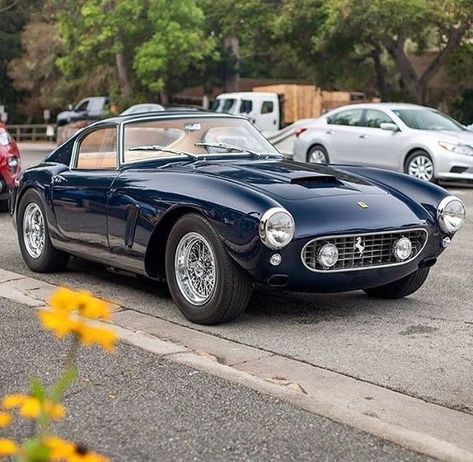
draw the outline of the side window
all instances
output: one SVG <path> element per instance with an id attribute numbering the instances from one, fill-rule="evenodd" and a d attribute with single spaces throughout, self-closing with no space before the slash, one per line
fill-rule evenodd
<path id="1" fill-rule="evenodd" d="M 251 112 L 253 104 L 251 100 L 247 100 L 243 99 L 242 101 L 241 99 L 240 109 L 240 113 L 243 114 L 247 114 Z"/>
<path id="2" fill-rule="evenodd" d="M 76 168 L 87 170 L 104 170 L 115 169 L 117 166 L 117 130 L 114 126 L 113 128 L 106 128 L 98 129 L 85 136 L 80 143 L 77 157 Z"/>
<path id="3" fill-rule="evenodd" d="M 381 123 L 394 123 L 392 119 L 388 115 L 381 111 L 372 109 L 367 109 L 365 113 L 365 117 L 364 119 L 363 126 L 371 128 L 380 128 Z"/>
<path id="4" fill-rule="evenodd" d="M 361 126 L 361 119 L 363 111 L 362 109 L 349 109 L 351 110 L 342 111 L 326 119 L 328 124 L 336 125 L 353 126 Z"/>
<path id="5" fill-rule="evenodd" d="M 86 111 L 88 107 L 89 103 L 89 100 L 84 100 L 77 105 L 75 110 L 78 111 Z"/>
<path id="6" fill-rule="evenodd" d="M 274 106 L 272 101 L 264 101 L 261 108 L 261 114 L 268 114 L 273 112 Z"/>

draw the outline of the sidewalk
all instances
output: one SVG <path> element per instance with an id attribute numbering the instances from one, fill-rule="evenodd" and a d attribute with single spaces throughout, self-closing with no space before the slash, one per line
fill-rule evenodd
<path id="1" fill-rule="evenodd" d="M 431 460 L 345 426 L 297 409 L 290 405 L 175 363 L 160 359 L 154 355 L 127 345 L 121 345 L 114 355 L 106 355 L 97 350 L 83 350 L 79 363 L 81 373 L 78 383 L 66 399 L 68 418 L 58 426 L 58 434 L 84 443 L 115 461 L 228 460 L 249 460 L 386 461 L 420 461 Z M 0 299 L 0 394 L 23 391 L 30 375 L 36 374 L 47 380 L 54 380 L 64 353 L 63 345 L 41 330 L 31 308 Z M 22 430 L 14 427 L 15 437 L 19 436 Z"/>

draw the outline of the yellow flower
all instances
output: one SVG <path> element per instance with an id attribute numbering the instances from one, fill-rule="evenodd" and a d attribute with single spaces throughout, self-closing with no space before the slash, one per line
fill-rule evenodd
<path id="1" fill-rule="evenodd" d="M 9 414 L 5 412 L 0 412 L 0 428 L 5 428 L 9 426 L 12 420 L 10 414 Z"/>
<path id="2" fill-rule="evenodd" d="M 8 439 L 0 439 L 0 456 L 12 456 L 16 454 L 18 450 L 17 444 L 12 440 Z"/>
<path id="3" fill-rule="evenodd" d="M 58 310 L 66 311 L 70 312 L 77 309 L 77 293 L 69 289 L 65 288 L 60 288 L 55 291 L 50 300 L 50 305 L 54 308 Z"/>
<path id="4" fill-rule="evenodd" d="M 40 401 L 36 398 L 28 397 L 25 401 L 21 406 L 19 412 L 21 416 L 26 419 L 33 420 L 37 419 L 41 413 L 41 405 Z"/>
<path id="5" fill-rule="evenodd" d="M 78 327 L 78 333 L 80 337 L 81 342 L 85 345 L 89 346 L 95 344 L 99 346 L 108 351 L 112 351 L 114 349 L 117 338 L 116 334 L 112 331 L 107 329 L 101 328 L 92 327 L 86 324 L 80 324 Z"/>
<path id="6" fill-rule="evenodd" d="M 29 397 L 27 395 L 19 394 L 11 394 L 5 396 L 2 401 L 2 407 L 5 409 L 11 409 L 20 407 Z"/>
<path id="7" fill-rule="evenodd" d="M 46 447 L 50 450 L 50 460 L 53 462 L 66 460 L 70 460 L 70 457 L 74 455 L 76 448 L 75 444 L 68 441 L 62 439 L 58 437 L 51 436 L 45 438 L 44 443 Z"/>
<path id="8" fill-rule="evenodd" d="M 65 416 L 65 409 L 63 405 L 50 401 L 46 401 L 44 404 L 44 411 L 53 421 L 57 421 L 62 420 Z"/>
<path id="9" fill-rule="evenodd" d="M 83 305 L 79 308 L 79 312 L 82 316 L 93 319 L 103 319 L 108 320 L 110 317 L 110 309 L 107 303 L 95 298 L 90 297 L 87 303 Z"/>
<path id="10" fill-rule="evenodd" d="M 51 310 L 46 310 L 38 311 L 37 314 L 44 327 L 45 328 L 54 332 L 54 333 L 58 338 L 62 338 L 73 332 L 76 326 L 76 322 L 70 318 L 70 314 L 66 311 L 62 311 L 58 309 Z"/>

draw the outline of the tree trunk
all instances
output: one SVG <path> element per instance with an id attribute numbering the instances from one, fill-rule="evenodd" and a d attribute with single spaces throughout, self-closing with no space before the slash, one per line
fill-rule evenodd
<path id="1" fill-rule="evenodd" d="M 160 103 L 165 106 L 169 105 L 169 96 L 165 90 L 163 89 L 159 91 L 160 99 Z"/>
<path id="2" fill-rule="evenodd" d="M 386 101 L 389 97 L 389 89 L 388 85 L 386 81 L 386 70 L 382 62 L 381 58 L 382 52 L 380 47 L 376 46 L 373 50 L 370 55 L 373 61 L 375 70 L 376 84 L 380 97 L 382 101 Z"/>
<path id="3" fill-rule="evenodd" d="M 229 62 L 226 68 L 224 75 L 224 82 L 223 86 L 225 92 L 232 92 L 239 91 L 240 69 L 240 61 L 239 38 L 234 36 L 229 36 L 224 39 L 224 50 L 229 58 Z"/>
<path id="4" fill-rule="evenodd" d="M 401 33 L 396 40 L 385 39 L 384 44 L 387 50 L 392 57 L 401 76 L 401 80 L 407 93 L 413 100 L 415 102 L 419 104 L 423 104 L 423 96 L 425 92 L 420 83 L 420 80 L 415 71 L 404 50 L 404 47 L 406 39 Z"/>
<path id="5" fill-rule="evenodd" d="M 129 72 L 125 56 L 122 52 L 116 54 L 116 64 L 119 83 L 121 96 L 126 99 L 130 98 L 131 94 L 131 84 Z"/>
<path id="6" fill-rule="evenodd" d="M 394 60 L 397 68 L 401 75 L 401 80 L 407 92 L 412 99 L 419 104 L 426 104 L 428 86 L 431 81 L 445 63 L 448 57 L 460 43 L 471 26 L 473 20 L 473 16 L 468 18 L 462 23 L 450 29 L 447 42 L 420 77 L 417 75 L 404 49 L 406 38 L 401 32 L 396 40 L 387 38 L 382 42 Z"/>

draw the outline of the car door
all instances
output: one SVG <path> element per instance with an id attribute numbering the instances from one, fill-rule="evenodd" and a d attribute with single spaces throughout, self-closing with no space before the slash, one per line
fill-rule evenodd
<path id="1" fill-rule="evenodd" d="M 264 97 L 261 101 L 259 109 L 259 114 L 255 114 L 254 118 L 256 121 L 255 125 L 260 131 L 265 132 L 275 131 L 279 129 L 278 124 L 279 117 L 278 112 L 278 106 L 275 100 L 270 97 Z M 275 98 L 277 97 L 275 94 Z"/>
<path id="2" fill-rule="evenodd" d="M 71 168 L 53 177 L 53 187 L 52 198 L 58 229 L 66 242 L 73 242 L 82 247 L 91 247 L 103 250 L 108 250 L 108 199 L 111 187 L 118 174 L 117 147 L 118 143 L 117 126 L 107 126 L 88 130 L 81 135 L 76 142 L 71 163 Z"/>
<path id="3" fill-rule="evenodd" d="M 340 163 L 357 164 L 357 158 L 354 154 L 356 145 L 360 135 L 360 128 L 363 112 L 363 108 L 350 108 L 326 117 L 327 127 L 324 127 L 325 132 L 324 136 L 327 146 L 325 146 L 328 152 L 330 163 Z"/>
<path id="4" fill-rule="evenodd" d="M 359 135 L 357 143 L 356 155 L 358 159 L 357 163 L 360 163 L 364 165 L 396 170 L 398 169 L 400 154 L 400 145 L 399 140 L 402 133 L 389 130 L 380 129 L 382 123 L 396 124 L 388 114 L 381 110 L 377 109 L 366 109 L 363 116 Z"/>

